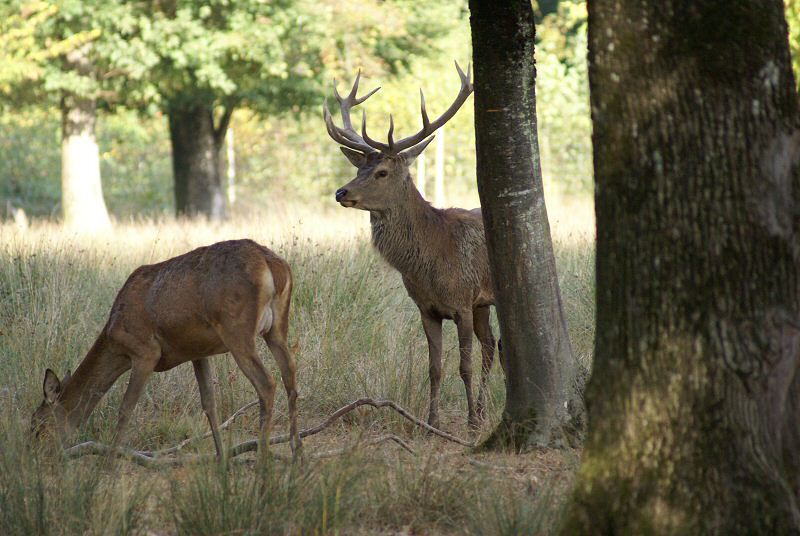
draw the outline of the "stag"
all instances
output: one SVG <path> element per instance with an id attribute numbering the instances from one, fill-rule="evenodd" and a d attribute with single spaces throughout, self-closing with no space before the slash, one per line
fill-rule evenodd
<path id="1" fill-rule="evenodd" d="M 260 449 L 266 450 L 276 383 L 261 362 L 256 347 L 256 335 L 262 336 L 277 362 L 288 397 L 291 445 L 294 453 L 302 447 L 296 424 L 296 366 L 287 344 L 288 321 L 293 278 L 288 264 L 271 250 L 250 240 L 222 242 L 200 248 L 157 264 L 141 266 L 131 274 L 114 300 L 107 323 L 74 374 L 61 380 L 48 368 L 43 381 L 44 400 L 32 417 L 32 431 L 37 435 L 54 432 L 64 437 L 86 420 L 100 400 L 122 374 L 131 368 L 130 379 L 120 408 L 115 435 L 115 444 L 119 440 L 151 374 L 168 370 L 188 361 L 192 362 L 203 409 L 210 425 L 217 456 L 223 455 L 213 392 L 209 356 L 229 351 L 237 364 L 256 390 L 260 404 Z"/>
<path id="2" fill-rule="evenodd" d="M 391 115 L 387 143 L 376 141 L 367 135 L 366 112 L 363 112 L 361 134 L 354 129 L 350 116 L 351 108 L 362 103 L 380 88 L 358 98 L 359 72 L 349 94 L 344 98 L 338 93 L 335 81 L 333 90 L 340 107 L 343 127 L 336 126 L 325 102 L 323 110 L 327 131 L 350 162 L 358 169 L 356 177 L 336 192 L 335 200 L 345 207 L 369 211 L 373 244 L 388 263 L 400 272 L 406 290 L 419 309 L 428 344 L 430 385 L 429 424 L 439 427 L 438 411 L 442 366 L 442 320 L 450 319 L 456 322 L 460 353 L 460 374 L 465 386 L 468 410 L 468 425 L 477 427 L 484 411 L 487 381 L 493 361 L 495 341 L 490 326 L 490 307 L 494 302 L 481 209 L 467 210 L 458 208 L 438 209 L 431 206 L 416 189 L 409 170 L 411 165 L 433 139 L 432 134 L 454 116 L 473 90 L 469 73 L 465 73 L 455 64 L 462 83 L 456 99 L 440 117 L 430 122 L 426 109 L 424 95 L 420 89 L 422 130 L 401 140 L 394 140 L 394 123 Z M 473 331 L 481 344 L 482 371 L 476 406 L 473 400 L 471 354 Z"/>

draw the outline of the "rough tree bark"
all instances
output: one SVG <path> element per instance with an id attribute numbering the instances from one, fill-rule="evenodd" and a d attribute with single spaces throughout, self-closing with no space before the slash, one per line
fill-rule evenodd
<path id="1" fill-rule="evenodd" d="M 507 395 L 502 421 L 484 447 L 522 449 L 537 446 L 560 446 L 574 432 L 565 426 L 570 420 L 565 406 L 575 392 L 572 388 L 576 365 L 570 344 L 561 300 L 548 219 L 544 199 L 538 146 L 535 108 L 534 15 L 529 1 L 495 2 L 488 0 L 471 0 L 470 4 L 475 76 L 475 111 L 478 187 L 482 206 L 502 342 L 501 361 L 506 377 Z"/>
<path id="2" fill-rule="evenodd" d="M 170 133 L 172 148 L 176 211 L 178 216 L 204 216 L 212 220 L 221 220 L 227 217 L 225 187 L 222 173 L 220 155 L 233 108 L 227 107 L 217 125 L 215 125 L 213 106 L 201 104 L 184 104 L 172 103 L 168 110 Z"/>
<path id="3" fill-rule="evenodd" d="M 62 194 L 61 199 L 63 223 L 73 229 L 83 232 L 95 232 L 108 230 L 111 226 L 102 191 L 99 154 L 99 150 L 95 134 L 96 116 L 96 103 L 93 98 L 65 92 L 61 100 L 62 128 L 62 153 L 61 174 Z M 84 76 L 91 76 L 92 65 L 89 56 L 89 44 L 68 53 L 65 60 L 69 68 Z"/>
<path id="4" fill-rule="evenodd" d="M 800 448 L 800 378 L 797 365 L 800 347 L 800 128 L 781 0 L 715 1 L 597 0 L 589 4 L 589 52 L 597 217 L 597 333 L 594 367 L 586 395 L 589 423 L 588 440 L 562 534 L 800 534 L 800 512 L 797 501 Z"/>

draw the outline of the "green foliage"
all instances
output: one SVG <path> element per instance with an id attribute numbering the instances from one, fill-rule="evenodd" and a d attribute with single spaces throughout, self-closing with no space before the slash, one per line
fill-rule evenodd
<path id="1" fill-rule="evenodd" d="M 796 83 L 800 89 L 800 0 L 784 0 L 785 6 L 785 12 L 789 28 L 789 44 L 792 57 L 792 62 Z"/>
<path id="2" fill-rule="evenodd" d="M 303 0 L 263 2 L 255 0 L 238 2 L 218 1 L 211 2 L 185 1 L 168 4 L 157 2 L 144 2 L 133 4 L 133 24 L 119 34 L 119 38 L 138 53 L 117 58 L 120 67 L 126 69 L 137 83 L 130 85 L 131 100 L 144 104 L 173 102 L 212 105 L 221 101 L 227 103 L 247 103 L 250 107 L 269 111 L 284 110 L 299 102 L 306 102 L 314 92 L 309 83 L 319 76 L 319 68 L 314 69 L 324 28 L 312 12 L 312 4 Z"/>
<path id="3" fill-rule="evenodd" d="M 265 113 L 296 111 L 318 103 L 331 72 L 341 72 L 343 55 L 382 65 L 381 70 L 396 72 L 408 67 L 414 57 L 437 51 L 437 42 L 452 29 L 464 6 L 439 0 L 422 4 L 408 0 L 379 1 L 370 0 L 361 4 L 306 0 L 182 1 L 170 3 L 154 2 L 59 0 L 57 9 L 46 4 L 13 0 L 0 14 L 6 15 L 0 44 L 6 44 L 0 75 L 0 89 L 7 88 L 7 100 L 13 98 L 16 103 L 41 104 L 44 97 L 66 91 L 100 99 L 102 106 L 115 107 L 122 102 L 141 110 L 165 109 L 168 102 L 247 107 Z M 64 58 L 79 46 L 88 56 L 92 70 L 79 70 Z M 21 82 L 24 73 L 27 81 L 36 77 L 35 91 L 13 91 L 12 82 Z"/>
<path id="4" fill-rule="evenodd" d="M 155 35 L 142 30 L 157 21 L 161 32 L 176 31 L 177 22 L 162 15 L 120 15 L 115 25 L 92 42 L 94 53 L 108 60 L 98 91 L 102 103 L 116 113 L 100 115 L 98 131 L 105 196 L 110 212 L 118 218 L 173 211 L 170 148 L 165 119 L 157 112 L 170 88 L 183 90 L 182 81 L 199 77 L 190 68 L 169 70 L 168 63 L 177 60 L 190 35 L 197 35 L 189 49 L 218 58 L 220 69 L 204 70 L 207 97 L 220 88 L 249 106 L 234 114 L 237 201 L 232 208 L 236 212 L 260 211 L 276 199 L 293 199 L 316 203 L 329 200 L 332 192 L 352 175 L 353 169 L 326 134 L 319 109 L 324 97 L 331 98 L 330 80 L 335 76 L 345 91 L 359 68 L 363 69 L 362 88 L 384 87 L 365 104 L 369 112 L 369 132 L 375 137 L 385 136 L 389 114 L 393 114 L 398 137 L 420 128 L 418 87 L 423 87 L 430 115 L 441 113 L 450 103 L 459 86 L 452 60 L 466 67 L 471 56 L 469 27 L 462 2 L 427 2 L 405 14 L 403 1 L 342 2 L 326 0 L 315 9 L 325 28 L 321 33 L 308 32 L 312 41 L 305 49 L 318 52 L 316 71 L 306 77 L 287 71 L 285 79 L 275 74 L 257 72 L 251 60 L 225 63 L 224 38 L 231 30 L 204 31 L 201 22 L 190 17 L 202 10 L 193 3 L 180 3 L 188 11 L 181 23 L 192 29 L 186 36 Z M 537 107 L 544 179 L 561 190 L 584 194 L 591 191 L 592 177 L 590 123 L 586 59 L 585 2 L 561 0 L 558 13 L 550 13 L 537 28 Z M 57 214 L 60 194 L 59 118 L 55 108 L 38 108 L 34 110 L 7 112 L 0 117 L 0 204 L 7 200 L 35 215 Z M 447 203 L 476 206 L 473 106 L 469 101 L 445 128 L 445 171 Z M 428 51 L 428 56 L 389 54 L 391 47 L 382 42 L 390 38 L 396 43 L 415 43 Z M 426 8 L 438 22 L 427 34 L 417 33 L 412 24 L 424 25 Z M 435 142 L 426 152 L 427 180 L 434 178 Z M 273 54 L 287 54 L 278 34 L 276 38 Z M 202 51 L 203 35 L 219 42 Z M 288 108 L 299 113 L 275 115 L 262 113 Z M 265 77 L 260 93 L 242 88 L 257 88 L 259 76 Z M 119 107 L 122 93 L 134 108 Z M 266 61 L 270 51 L 249 51 Z M 188 65 L 199 66 L 197 58 L 183 57 Z M 148 109 L 155 113 L 143 116 L 130 110 Z M 162 58 L 153 51 L 158 45 L 166 50 Z M 285 90 L 285 84 L 299 84 L 299 90 Z M 243 46 L 237 37 L 228 50 Z M 81 17 L 68 9 L 71 23 Z M 279 94 L 270 105 L 268 91 Z M 239 65 L 230 73 L 226 65 Z M 301 39 L 296 33 L 287 38 Z"/>
<path id="5" fill-rule="evenodd" d="M 25 105 L 43 109 L 56 103 L 64 91 L 87 97 L 99 98 L 104 106 L 111 106 L 119 100 L 119 93 L 124 83 L 123 72 L 112 61 L 117 54 L 128 53 L 128 44 L 117 39 L 121 29 L 129 26 L 131 21 L 129 5 L 121 0 L 60 0 L 52 6 L 44 2 L 30 3 L 23 0 L 11 0 L 5 9 L 26 15 L 33 4 L 40 9 L 36 17 L 22 15 L 24 20 L 30 21 L 24 34 L 25 38 L 20 45 L 27 51 L 27 65 L 31 75 L 23 78 L 18 77 L 8 85 L 8 91 L 0 94 L 0 103 L 17 107 Z M 74 55 L 79 52 L 87 57 L 90 67 L 77 70 L 74 64 Z"/>
<path id="6" fill-rule="evenodd" d="M 24 209 L 30 214 L 40 216 L 54 215 L 57 211 L 60 195 L 60 182 L 59 123 L 46 111 L 30 111 L 32 112 L 0 116 L 0 186 L 0 200 Z"/>
<path id="7" fill-rule="evenodd" d="M 99 122 L 97 136 L 100 154 L 104 196 L 110 212 L 118 218 L 126 218 L 138 215 L 154 215 L 172 212 L 171 160 L 164 118 L 160 116 L 142 119 L 130 110 L 119 110 L 116 114 L 107 116 Z M 0 115 L 0 202 L 8 202 L 34 216 L 55 216 L 59 211 L 61 193 L 60 174 L 60 123 L 55 112 L 31 109 L 21 113 Z"/>
<path id="8" fill-rule="evenodd" d="M 588 87 L 586 2 L 582 0 L 567 1 L 563 0 L 559 3 L 559 11 L 546 16 L 537 31 L 537 115 L 540 131 L 540 146 L 544 179 L 559 185 L 563 190 L 573 193 L 587 193 L 591 191 L 593 174 L 591 136 L 591 122 Z"/>
<path id="9" fill-rule="evenodd" d="M 59 11 L 57 7 L 46 2 L 35 1 L 31 2 L 11 2 L 0 5 L 0 96 L 8 100 L 14 87 L 21 84 L 28 84 L 39 79 L 43 75 L 45 63 L 97 37 L 96 30 L 78 31 L 67 37 L 50 39 L 45 42 L 37 41 L 37 33 L 54 19 Z"/>

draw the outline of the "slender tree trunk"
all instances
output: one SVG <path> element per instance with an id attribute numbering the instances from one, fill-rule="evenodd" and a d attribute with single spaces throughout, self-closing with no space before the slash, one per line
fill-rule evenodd
<path id="1" fill-rule="evenodd" d="M 586 396 L 590 429 L 573 499 L 562 532 L 566 535 L 595 534 L 800 534 L 800 512 L 797 501 L 800 448 L 800 380 L 797 367 L 800 352 L 800 129 L 781 1 L 630 1 L 599 0 L 589 3 L 589 49 L 597 218 L 597 334 L 594 365 Z"/>
<path id="2" fill-rule="evenodd" d="M 100 168 L 99 151 L 95 135 L 96 115 L 96 104 L 94 99 L 65 92 L 61 101 L 62 127 L 62 157 L 61 172 L 62 194 L 61 200 L 63 222 L 70 228 L 84 232 L 95 232 L 108 230 L 111 226 L 102 191 Z M 71 68 L 83 76 L 89 76 L 91 68 L 87 46 L 68 54 L 67 61 Z"/>
<path id="3" fill-rule="evenodd" d="M 230 110 L 226 111 L 219 126 L 215 126 L 212 106 L 199 104 L 185 105 L 172 104 L 169 108 L 169 123 L 172 146 L 176 210 L 177 215 L 194 216 L 202 215 L 212 220 L 221 220 L 227 217 L 225 187 L 223 181 L 220 153 L 230 117 Z"/>
<path id="4" fill-rule="evenodd" d="M 544 200 L 538 149 L 535 107 L 534 21 L 530 1 L 496 2 L 485 0 L 472 0 L 470 4 L 475 70 L 475 109 L 478 187 L 482 206 L 502 340 L 501 361 L 506 375 L 507 397 L 502 422 L 484 446 L 522 448 L 564 444 L 568 415 L 565 406 L 572 396 L 575 367 L 562 306 L 549 225 Z"/>

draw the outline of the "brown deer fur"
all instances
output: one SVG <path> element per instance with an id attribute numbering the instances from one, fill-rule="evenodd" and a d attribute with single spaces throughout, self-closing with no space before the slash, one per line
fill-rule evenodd
<path id="1" fill-rule="evenodd" d="M 357 98 L 360 71 L 349 93 L 344 98 L 339 94 L 334 81 L 334 95 L 340 107 L 343 127 L 336 126 L 325 102 L 323 115 L 328 133 L 352 164 L 358 168 L 357 177 L 336 192 L 336 199 L 343 206 L 370 211 L 373 243 L 386 260 L 401 273 L 406 289 L 419 308 L 428 342 L 431 390 L 429 424 L 438 426 L 438 404 L 442 363 L 442 319 L 453 319 L 457 326 L 460 354 L 460 374 L 465 384 L 469 425 L 476 426 L 484 411 L 486 384 L 494 356 L 494 340 L 489 323 L 490 307 L 494 300 L 482 219 L 480 208 L 470 211 L 454 208 L 443 210 L 434 208 L 422 198 L 411 180 L 409 166 L 433 139 L 431 134 L 451 119 L 473 91 L 469 69 L 465 72 L 455 63 L 462 87 L 448 109 L 433 121 L 429 120 L 422 89 L 420 93 L 421 131 L 399 140 L 394 139 L 394 124 L 391 118 L 386 143 L 375 141 L 367 135 L 365 112 L 363 116 L 361 136 L 355 131 L 350 116 L 352 108 L 362 103 L 378 90 Z M 477 406 L 473 402 L 471 382 L 471 348 L 473 330 L 482 344 L 482 373 Z"/>
<path id="2" fill-rule="evenodd" d="M 118 442 L 151 373 L 168 370 L 188 361 L 193 364 L 203 409 L 209 421 L 218 455 L 222 453 L 209 364 L 207 357 L 229 351 L 258 394 L 261 411 L 261 446 L 265 448 L 271 419 L 275 383 L 260 360 L 256 348 L 256 336 L 262 335 L 278 364 L 289 401 L 290 429 L 293 451 L 301 447 L 297 426 L 295 364 L 287 344 L 288 319 L 292 288 L 292 277 L 288 264 L 270 250 L 250 240 L 222 242 L 200 248 L 157 264 L 141 266 L 131 274 L 114 300 L 108 320 L 94 344 L 73 375 L 60 381 L 49 368 L 45 374 L 44 389 L 45 399 L 32 417 L 32 427 L 37 434 L 47 430 L 63 434 L 79 426 L 90 414 L 101 398 L 124 372 L 132 368 L 130 380 L 121 405 L 115 438 Z"/>
<path id="3" fill-rule="evenodd" d="M 414 185 L 408 169 L 414 157 L 406 154 L 390 155 L 375 152 L 364 155 L 342 147 L 343 152 L 358 169 L 357 176 L 337 192 L 337 200 L 344 206 L 370 211 L 373 245 L 389 263 L 398 270 L 409 295 L 419 308 L 429 347 L 430 381 L 430 399 L 429 424 L 438 426 L 438 405 L 442 363 L 442 319 L 453 319 L 457 325 L 460 353 L 460 374 L 466 389 L 469 425 L 476 426 L 484 410 L 486 385 L 493 359 L 495 342 L 489 323 L 489 308 L 494 302 L 482 217 L 480 209 L 468 210 L 453 208 L 443 210 L 435 208 L 425 201 Z M 473 404 L 471 355 L 473 331 L 481 343 L 482 357 L 482 374 L 477 405 Z"/>

